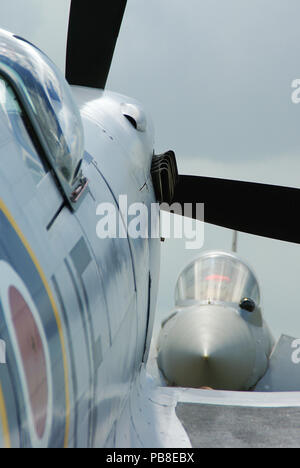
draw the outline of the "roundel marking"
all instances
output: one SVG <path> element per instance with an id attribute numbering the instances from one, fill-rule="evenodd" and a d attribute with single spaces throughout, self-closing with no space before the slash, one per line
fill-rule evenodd
<path id="1" fill-rule="evenodd" d="M 6 408 L 2 389 L 1 384 L 0 383 L 0 420 L 2 425 L 2 429 L 4 438 L 4 447 L 7 448 L 11 448 L 11 442 L 9 430 L 9 427 Z M 1 430 L 0 433 L 1 435 Z"/>
<path id="2" fill-rule="evenodd" d="M 47 340 L 39 314 L 31 296 L 23 280 L 6 261 L 0 260 L 0 295 L 4 316 L 15 357 L 23 395 L 25 402 L 25 408 L 27 416 L 27 426 L 29 431 L 31 443 L 34 448 L 44 448 L 48 446 L 52 425 L 53 393 L 50 357 Z"/>
<path id="3" fill-rule="evenodd" d="M 6 235 L 10 235 L 7 223 L 17 236 L 22 246 L 25 250 L 33 265 L 44 289 L 54 314 L 58 333 L 58 340 L 61 346 L 63 374 L 64 378 L 64 395 L 65 405 L 64 412 L 65 418 L 64 439 L 63 444 L 65 448 L 68 446 L 70 423 L 70 396 L 68 368 L 66 348 L 61 318 L 58 311 L 55 300 L 45 275 L 36 256 L 27 240 L 2 200 L 0 198 L 0 220 Z M 37 312 L 36 307 L 25 284 L 16 271 L 14 271 L 8 263 L 0 261 L 0 264 L 5 263 L 11 272 L 15 279 L 11 284 L 6 283 L 6 307 L 6 311 L 11 309 L 12 304 L 8 295 L 8 290 L 9 286 L 15 287 L 16 291 L 11 290 L 12 296 L 18 297 L 18 292 L 22 297 L 30 313 L 27 314 L 28 321 L 31 313 L 36 325 L 38 332 L 33 343 L 33 348 L 40 345 L 38 334 L 43 344 L 43 353 L 39 352 L 39 366 L 43 367 L 43 362 L 46 362 L 47 374 L 47 380 L 44 380 L 45 384 L 50 391 L 50 395 L 48 399 L 52 403 L 52 386 L 51 367 L 47 339 L 44 332 L 42 323 Z M 36 418 L 33 423 L 35 431 L 37 445 L 43 445 L 43 441 L 39 441 L 39 436 L 44 432 L 43 439 L 46 440 L 49 429 L 49 414 L 54 408 L 48 406 L 48 414 L 45 413 Z M 39 389 L 39 396 L 31 409 L 43 407 L 46 397 L 46 389 Z M 8 322 L 11 322 L 12 335 L 15 335 L 15 346 L 20 352 L 18 337 L 13 322 L 11 313 L 9 313 L 9 318 Z M 23 378 L 29 371 L 29 367 L 27 370 L 22 366 Z M 21 253 L 21 249 L 17 246 L 19 257 Z M 44 427 L 44 419 L 46 415 L 45 430 Z M 18 262 L 22 262 L 22 258 L 18 258 Z M 1 281 L 0 288 L 4 294 L 2 287 Z M 5 272 L 1 277 L 5 278 Z M 35 349 L 42 349 L 38 347 Z"/>
<path id="4" fill-rule="evenodd" d="M 46 359 L 41 336 L 33 314 L 20 291 L 12 285 L 9 289 L 9 299 L 12 319 L 21 356 L 26 379 L 32 413 L 34 422 L 35 430 L 39 438 L 42 439 L 45 433 L 48 407 L 48 397 L 49 399 Z"/>

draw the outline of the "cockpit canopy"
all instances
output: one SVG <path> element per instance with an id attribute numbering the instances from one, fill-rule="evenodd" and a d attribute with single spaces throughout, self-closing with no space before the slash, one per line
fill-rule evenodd
<path id="1" fill-rule="evenodd" d="M 79 112 L 73 100 L 69 87 L 62 74 L 46 55 L 33 45 L 24 40 L 0 29 L 0 71 L 14 88 L 21 103 L 27 112 L 37 133 L 50 164 L 64 187 L 74 188 L 80 174 L 80 167 L 83 156 L 84 146 L 83 128 Z"/>
<path id="2" fill-rule="evenodd" d="M 180 276 L 176 288 L 176 306 L 183 306 L 189 303 L 210 302 L 214 303 L 221 302 L 235 304 L 240 304 L 243 298 L 249 298 L 258 306 L 260 302 L 260 293 L 258 283 L 254 275 L 246 264 L 242 262 L 239 258 L 231 254 L 223 252 L 210 252 L 203 255 L 187 267 Z"/>

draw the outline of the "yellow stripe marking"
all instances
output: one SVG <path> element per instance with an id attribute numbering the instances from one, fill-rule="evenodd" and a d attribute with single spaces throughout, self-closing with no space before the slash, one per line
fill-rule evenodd
<path id="1" fill-rule="evenodd" d="M 5 448 L 11 448 L 11 443 L 9 429 L 8 421 L 5 403 L 2 388 L 0 383 L 0 418 L 2 425 L 4 437 L 4 444 Z"/>
<path id="2" fill-rule="evenodd" d="M 45 275 L 38 261 L 36 256 L 30 246 L 27 240 L 18 226 L 10 213 L 4 204 L 2 200 L 0 200 L 0 208 L 3 212 L 12 226 L 16 232 L 31 258 L 36 267 L 49 297 L 55 316 L 58 328 L 60 340 L 62 348 L 63 360 L 64 372 L 66 395 L 66 424 L 64 442 L 64 447 L 67 448 L 68 446 L 69 435 L 70 419 L 70 395 L 69 386 L 68 371 L 67 358 L 61 320 L 53 295 L 51 290 L 49 286 Z"/>

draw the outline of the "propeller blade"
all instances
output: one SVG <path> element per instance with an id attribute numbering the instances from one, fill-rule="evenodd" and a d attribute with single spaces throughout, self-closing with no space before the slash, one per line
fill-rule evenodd
<path id="1" fill-rule="evenodd" d="M 294 243 L 300 243 L 300 231 L 298 227 L 297 210 L 300 205 L 300 189 L 254 183 L 193 176 L 180 176 L 175 191 L 173 202 L 179 203 L 182 207 L 186 203 L 193 204 L 193 218 L 197 220 L 196 203 L 205 203 L 204 221 L 210 223 L 238 231 Z"/>
<path id="2" fill-rule="evenodd" d="M 68 37 L 66 65 L 66 78 L 69 84 L 104 89 L 107 81 L 116 44 L 127 2 L 127 0 L 95 0 L 87 2 L 80 0 L 72 0 L 71 2 Z"/>

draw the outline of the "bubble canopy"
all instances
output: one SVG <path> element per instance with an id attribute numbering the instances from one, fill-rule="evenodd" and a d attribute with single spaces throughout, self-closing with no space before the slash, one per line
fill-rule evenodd
<path id="1" fill-rule="evenodd" d="M 186 268 L 180 276 L 177 283 L 175 295 L 176 301 L 176 306 L 182 306 L 188 303 L 210 302 L 214 303 L 221 302 L 239 305 L 243 298 L 247 298 L 252 299 L 258 306 L 260 302 L 260 292 L 258 283 L 254 275 L 248 266 L 235 255 L 223 252 L 208 252 L 195 261 Z"/>
<path id="2" fill-rule="evenodd" d="M 51 166 L 62 183 L 66 187 L 74 188 L 80 174 L 80 167 L 84 150 L 84 141 L 83 128 L 79 112 L 73 100 L 69 86 L 64 77 L 52 61 L 40 50 L 25 40 L 19 37 L 0 29 L 0 74 L 4 75 L 14 89 L 19 99 L 30 119 L 48 159 Z"/>

